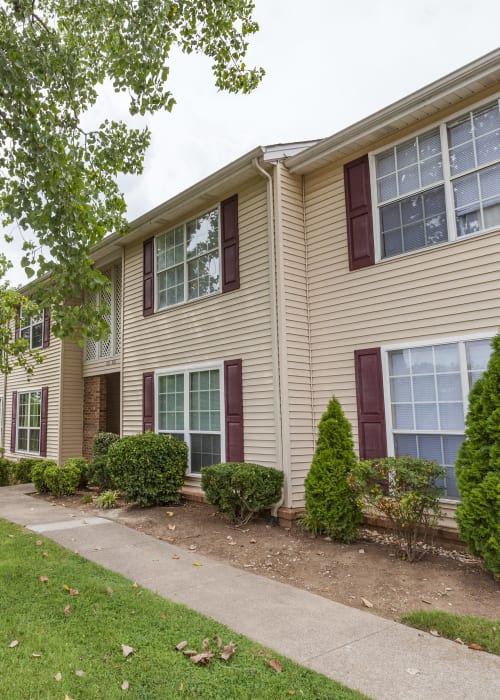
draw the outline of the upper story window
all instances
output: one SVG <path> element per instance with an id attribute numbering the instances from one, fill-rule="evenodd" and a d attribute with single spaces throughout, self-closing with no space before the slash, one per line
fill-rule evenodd
<path id="1" fill-rule="evenodd" d="M 157 308 L 164 308 L 209 295 L 220 290 L 220 251 L 219 210 L 216 208 L 157 237 L 156 242 L 156 298 Z"/>
<path id="2" fill-rule="evenodd" d="M 22 309 L 20 313 L 19 330 L 19 336 L 27 340 L 31 349 L 38 349 L 43 347 L 43 333 L 44 317 L 43 313 L 33 317 L 23 316 Z"/>
<path id="3" fill-rule="evenodd" d="M 380 235 L 380 257 L 385 258 L 479 232 L 490 230 L 500 226 L 500 110 L 499 100 L 385 150 L 374 157 L 376 214 Z"/>

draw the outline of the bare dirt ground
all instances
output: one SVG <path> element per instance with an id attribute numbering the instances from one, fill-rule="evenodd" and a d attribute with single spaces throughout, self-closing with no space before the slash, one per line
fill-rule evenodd
<path id="1" fill-rule="evenodd" d="M 437 547 L 418 562 L 411 563 L 401 560 L 391 539 L 384 530 L 364 529 L 358 542 L 348 545 L 313 536 L 297 528 L 271 527 L 266 520 L 256 519 L 242 527 L 235 527 L 209 505 L 187 502 L 177 506 L 141 508 L 127 504 L 109 511 L 98 510 L 99 514 L 176 545 L 228 563 L 249 572 L 287 583 L 350 606 L 367 610 L 383 617 L 397 620 L 403 614 L 415 609 L 435 609 L 496 619 L 500 618 L 500 584 L 481 568 L 478 561 L 459 550 Z M 74 496 L 59 498 L 42 496 L 61 505 L 76 508 L 87 514 L 95 509 L 95 505 L 80 503 L 82 493 Z"/>

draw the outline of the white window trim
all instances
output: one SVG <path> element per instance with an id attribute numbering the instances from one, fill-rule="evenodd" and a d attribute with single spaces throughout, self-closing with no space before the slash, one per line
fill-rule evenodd
<path id="1" fill-rule="evenodd" d="M 43 337 L 44 335 L 44 326 L 45 314 L 42 310 L 40 316 L 34 318 L 29 316 L 29 322 L 28 324 L 27 319 L 23 319 L 22 308 L 19 318 L 19 338 L 22 338 L 22 331 L 28 329 L 29 329 L 29 345 L 30 349 L 35 350 L 42 349 L 44 341 Z M 33 327 L 40 325 L 41 327 L 41 340 L 40 345 L 34 346 L 33 343 Z"/>
<path id="2" fill-rule="evenodd" d="M 153 253 L 154 261 L 154 313 L 161 312 L 198 302 L 203 299 L 215 296 L 222 293 L 222 244 L 221 231 L 222 227 L 221 214 L 221 205 L 220 202 L 198 213 L 191 217 L 182 221 L 155 235 L 154 240 L 154 249 Z M 218 242 L 219 264 L 219 290 L 192 299 L 188 299 L 187 263 L 186 250 L 186 227 L 188 223 L 209 213 L 214 210 L 218 210 Z M 183 263 L 184 271 L 184 300 L 170 305 L 160 306 L 158 302 L 158 276 L 159 272 L 157 268 L 157 240 L 180 226 L 184 226 L 184 259 Z"/>
<path id="3" fill-rule="evenodd" d="M 18 390 L 17 394 L 16 419 L 16 437 L 15 441 L 16 447 L 16 452 L 23 454 L 39 456 L 40 455 L 41 439 L 42 408 L 42 388 L 30 388 L 28 389 Z M 20 399 L 22 394 L 30 394 L 33 393 L 40 393 L 40 424 L 38 428 L 39 434 L 39 450 L 35 452 L 28 449 L 26 450 L 19 448 L 19 431 Z M 28 428 L 20 428 L 28 430 L 28 447 L 29 445 L 29 432 L 32 428 L 28 426 Z"/>
<path id="4" fill-rule="evenodd" d="M 159 433 L 158 424 L 158 414 L 159 402 L 158 381 L 159 377 L 167 375 L 180 374 L 188 374 L 192 372 L 211 370 L 217 370 L 219 371 L 220 431 L 221 461 L 225 461 L 226 446 L 225 433 L 225 397 L 224 366 L 223 362 L 218 361 L 174 366 L 155 370 L 154 375 L 154 397 L 155 405 L 154 407 L 155 433 Z M 188 441 L 188 468 L 187 475 L 194 478 L 201 478 L 201 474 L 196 472 L 191 472 L 191 465 L 190 444 Z M 186 391 L 186 384 L 185 382 L 184 401 L 184 416 L 189 415 L 189 391 Z M 174 431 L 161 431 L 161 434 L 167 434 Z M 192 432 L 186 429 L 182 432 L 187 433 Z"/>
<path id="5" fill-rule="evenodd" d="M 372 208 L 372 216 L 374 241 L 375 263 L 382 263 L 431 250 L 487 234 L 493 231 L 497 231 L 500 227 L 493 227 L 458 237 L 457 232 L 454 200 L 453 196 L 452 181 L 469 173 L 468 171 L 452 177 L 449 164 L 447 125 L 470 113 L 496 101 L 500 104 L 500 95 L 493 95 L 484 99 L 450 115 L 444 119 L 432 123 L 421 129 L 372 151 L 368 154 L 370 177 L 370 188 Z M 443 157 L 443 181 L 445 198 L 448 234 L 448 240 L 429 246 L 425 246 L 382 258 L 382 252 L 378 197 L 376 177 L 376 156 L 391 148 L 431 131 L 436 128 L 440 129 L 441 145 L 441 150 Z M 469 172 L 478 172 L 478 167 Z M 426 190 L 440 185 L 436 184 Z M 415 194 L 422 192 L 420 188 Z"/>
<path id="6" fill-rule="evenodd" d="M 393 343 L 381 346 L 381 351 L 386 429 L 387 450 L 388 456 L 395 457 L 394 439 L 390 385 L 389 360 L 389 353 L 393 351 L 410 349 L 429 346 L 452 344 L 459 344 L 459 351 L 461 355 L 461 360 L 464 360 L 465 343 L 477 340 L 484 340 L 491 339 L 498 333 L 498 329 L 489 330 L 482 332 L 464 335 L 433 338 L 397 343 Z M 466 362 L 461 362 L 460 371 L 463 397 L 464 421 L 468 411 L 468 403 L 469 385 L 467 375 Z M 412 430 L 410 434 L 438 434 L 463 435 L 465 431 L 436 431 L 426 430 L 418 431 Z M 448 497 L 439 499 L 444 503 L 456 504 L 458 500 Z"/>

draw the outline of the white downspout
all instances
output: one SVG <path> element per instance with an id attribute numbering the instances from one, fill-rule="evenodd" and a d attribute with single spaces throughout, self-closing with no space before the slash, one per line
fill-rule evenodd
<path id="1" fill-rule="evenodd" d="M 274 402 L 274 417 L 276 428 L 276 459 L 278 467 L 283 470 L 283 431 L 281 397 L 281 385 L 279 351 L 277 296 L 276 251 L 274 206 L 273 195 L 273 176 L 262 168 L 257 158 L 253 158 L 252 164 L 262 177 L 267 180 L 268 245 L 271 324 L 272 361 L 274 382 L 277 389 L 277 398 Z M 273 524 L 277 524 L 277 513 L 284 500 L 285 488 L 283 488 L 281 499 L 271 507 L 271 516 Z"/>

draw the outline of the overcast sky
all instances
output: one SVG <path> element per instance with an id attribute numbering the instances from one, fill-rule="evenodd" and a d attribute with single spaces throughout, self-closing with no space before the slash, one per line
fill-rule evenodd
<path id="1" fill-rule="evenodd" d="M 171 62 L 170 87 L 177 101 L 173 113 L 156 115 L 148 120 L 153 135 L 143 174 L 138 177 L 125 177 L 120 181 L 128 204 L 128 219 L 133 219 L 257 146 L 325 137 L 395 101 L 498 47 L 500 20 L 500 2 L 495 0 L 318 0 L 256 0 L 254 16 L 260 25 L 260 32 L 251 39 L 247 63 L 261 65 L 267 70 L 264 81 L 253 94 L 245 96 L 220 93 L 213 86 L 209 61 L 199 57 L 176 55 Z M 102 100 L 101 110 L 114 118 L 128 118 L 123 104 L 111 94 Z M 24 282 L 15 245 L 9 247 L 9 255 L 17 267 L 8 278 L 15 284 Z"/>

